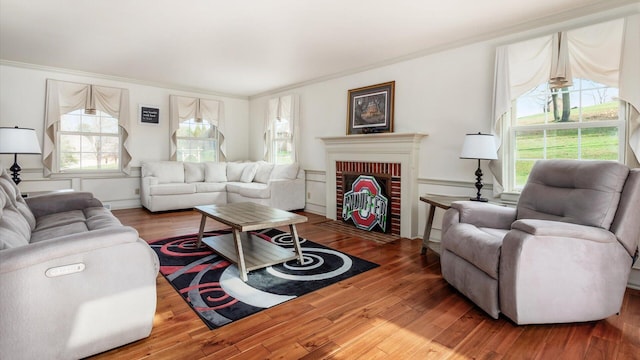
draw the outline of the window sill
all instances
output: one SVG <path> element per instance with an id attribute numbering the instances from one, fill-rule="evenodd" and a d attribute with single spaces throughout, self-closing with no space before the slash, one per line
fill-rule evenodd
<path id="1" fill-rule="evenodd" d="M 75 172 L 53 173 L 51 174 L 51 178 L 54 179 L 83 178 L 124 178 L 129 176 L 121 171 L 111 171 L 109 172 Z"/>

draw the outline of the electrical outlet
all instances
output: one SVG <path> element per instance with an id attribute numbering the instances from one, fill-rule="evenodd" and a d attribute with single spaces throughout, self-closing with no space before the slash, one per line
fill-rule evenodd
<path id="1" fill-rule="evenodd" d="M 307 199 L 310 199 L 311 198 L 311 194 L 312 193 L 308 192 L 307 197 Z"/>
<path id="2" fill-rule="evenodd" d="M 137 188 L 135 190 L 135 195 L 140 195 L 140 190 L 141 189 Z"/>

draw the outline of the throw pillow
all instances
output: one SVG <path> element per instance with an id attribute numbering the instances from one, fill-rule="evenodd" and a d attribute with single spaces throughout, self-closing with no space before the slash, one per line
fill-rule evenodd
<path id="1" fill-rule="evenodd" d="M 249 183 L 253 182 L 255 176 L 258 168 L 258 164 L 256 163 L 251 163 L 245 167 L 242 173 L 240 181 L 244 183 Z"/>
<path id="2" fill-rule="evenodd" d="M 261 161 L 256 164 L 258 164 L 258 168 L 254 178 L 255 183 L 256 182 L 263 183 L 267 184 L 270 178 L 271 174 L 271 173 L 274 167 L 274 164 L 265 162 L 266 161 Z"/>
<path id="3" fill-rule="evenodd" d="M 227 166 L 227 177 L 228 181 L 233 182 L 237 182 L 241 181 L 242 174 L 244 169 L 248 163 L 228 163 Z"/>
<path id="4" fill-rule="evenodd" d="M 223 162 L 204 162 L 205 180 L 207 182 L 227 182 L 227 163 Z"/>
<path id="5" fill-rule="evenodd" d="M 184 161 L 185 183 L 203 182 L 205 179 L 205 175 L 204 164 L 201 163 L 185 162 Z"/>

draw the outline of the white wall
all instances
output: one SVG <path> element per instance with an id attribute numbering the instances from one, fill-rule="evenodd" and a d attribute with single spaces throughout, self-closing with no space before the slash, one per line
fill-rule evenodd
<path id="1" fill-rule="evenodd" d="M 229 160 L 242 160 L 248 158 L 248 139 L 246 135 L 249 131 L 248 116 L 249 102 L 247 98 L 229 97 L 141 84 L 136 82 L 110 78 L 105 76 L 77 73 L 55 69 L 24 65 L 2 63 L 0 67 L 0 126 L 9 127 L 17 126 L 35 129 L 42 144 L 44 124 L 45 88 L 46 78 L 124 88 L 129 89 L 131 126 L 129 134 L 132 172 L 131 177 L 119 178 L 101 178 L 83 179 L 70 176 L 57 176 L 52 179 L 42 179 L 41 155 L 19 155 L 19 164 L 24 169 L 21 177 L 24 181 L 20 185 L 22 191 L 38 191 L 65 188 L 94 192 L 98 198 L 107 203 L 112 203 L 114 208 L 140 206 L 139 197 L 135 192 L 139 185 L 139 167 L 142 160 L 168 160 L 170 154 L 169 137 L 169 95 L 182 95 L 214 99 L 224 101 L 225 109 L 227 156 Z M 138 119 L 138 104 L 154 105 L 160 107 L 160 125 L 139 124 Z M 7 168 L 13 161 L 12 155 L 0 155 L 0 160 Z"/>
<path id="2" fill-rule="evenodd" d="M 324 215 L 324 172 L 326 168 L 323 142 L 318 138 L 346 135 L 347 95 L 349 89 L 395 80 L 395 109 L 394 132 L 414 132 L 428 134 L 421 146 L 419 169 L 419 192 L 440 194 L 474 196 L 476 161 L 458 159 L 465 133 L 490 131 L 493 93 L 494 55 L 497 46 L 559 31 L 614 19 L 640 11 L 640 5 L 608 10 L 597 14 L 567 20 L 556 24 L 540 26 L 524 32 L 501 36 L 356 73 L 319 82 L 296 86 L 250 98 L 250 129 L 249 154 L 252 159 L 262 159 L 264 116 L 267 101 L 270 97 L 287 93 L 297 93 L 300 97 L 300 111 L 301 147 L 299 151 L 301 166 L 308 170 L 307 193 L 307 209 Z M 486 162 L 482 162 L 485 186 L 482 193 L 486 197 L 491 197 L 491 177 Z M 424 228 L 427 205 L 420 204 L 420 229 Z M 437 211 L 434 233 L 438 239 L 440 211 Z"/>

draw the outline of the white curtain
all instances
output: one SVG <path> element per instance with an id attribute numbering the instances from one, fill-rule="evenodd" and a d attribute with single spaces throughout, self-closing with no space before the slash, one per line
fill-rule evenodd
<path id="1" fill-rule="evenodd" d="M 181 122 L 191 119 L 199 119 L 206 120 L 217 128 L 219 136 L 220 162 L 226 161 L 226 151 L 224 122 L 224 102 L 216 100 L 204 99 L 180 96 L 170 95 L 170 137 L 171 149 L 170 160 L 176 160 L 177 156 L 177 132 Z"/>
<path id="2" fill-rule="evenodd" d="M 264 161 L 274 161 L 274 154 L 272 154 L 272 145 L 274 133 L 274 129 L 276 122 L 280 119 L 287 119 L 289 123 L 289 130 L 292 135 L 292 145 L 293 161 L 296 162 L 298 158 L 299 138 L 299 128 L 298 123 L 299 107 L 298 95 L 292 94 L 269 99 L 267 105 L 263 137 L 264 141 Z"/>
<path id="3" fill-rule="evenodd" d="M 496 48 L 493 108 L 493 130 L 500 147 L 504 125 L 513 100 L 540 84 L 562 76 L 589 79 L 620 89 L 620 98 L 630 106 L 627 119 L 629 153 L 634 155 L 625 157 L 627 164 L 634 166 L 640 157 L 640 128 L 638 114 L 640 103 L 640 41 L 637 35 L 640 31 L 640 14 L 625 18 L 611 21 Z M 494 196 L 503 192 L 503 159 L 504 149 L 499 148 L 497 160 L 491 161 L 489 166 L 494 178 Z"/>
<path id="4" fill-rule="evenodd" d="M 125 89 L 116 88 L 69 82 L 47 79 L 46 86 L 45 119 L 45 124 L 43 154 L 44 175 L 49 176 L 58 168 L 57 159 L 54 155 L 56 148 L 56 134 L 61 116 L 72 111 L 80 109 L 96 109 L 107 113 L 113 117 L 118 119 L 118 123 L 121 130 L 122 140 L 121 162 L 123 172 L 130 174 L 130 163 L 132 158 L 128 148 L 128 140 L 130 128 L 129 91 Z"/>

